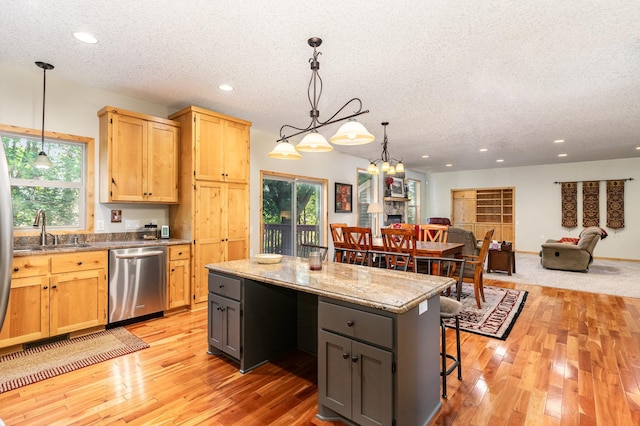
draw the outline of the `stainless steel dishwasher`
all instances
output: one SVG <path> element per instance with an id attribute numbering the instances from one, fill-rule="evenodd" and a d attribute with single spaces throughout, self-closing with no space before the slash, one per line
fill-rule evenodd
<path id="1" fill-rule="evenodd" d="M 109 323 L 117 322 L 164 311 L 166 296 L 166 247 L 155 247 L 147 247 L 116 249 L 110 250 L 109 259 Z"/>

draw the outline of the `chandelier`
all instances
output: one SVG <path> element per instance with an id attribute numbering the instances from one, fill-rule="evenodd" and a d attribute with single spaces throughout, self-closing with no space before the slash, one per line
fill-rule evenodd
<path id="1" fill-rule="evenodd" d="M 384 128 L 384 138 L 382 144 L 383 148 L 379 159 L 371 160 L 367 169 L 368 173 L 378 175 L 382 171 L 388 175 L 392 175 L 398 173 L 403 173 L 405 170 L 402 161 L 390 157 L 388 150 L 388 140 L 386 132 L 386 126 L 390 123 L 386 122 L 381 123 Z M 379 171 L 377 164 L 382 163 Z"/>
<path id="2" fill-rule="evenodd" d="M 310 114 L 311 122 L 305 129 L 285 124 L 280 128 L 280 139 L 276 141 L 278 145 L 268 154 L 271 158 L 294 160 L 302 158 L 299 152 L 328 152 L 334 149 L 322 134 L 318 133 L 318 129 L 327 125 L 347 120 L 330 139 L 332 144 L 349 146 L 371 143 L 375 138 L 362 124 L 355 120 L 355 117 L 370 112 L 362 109 L 362 101 L 358 98 L 354 98 L 345 103 L 339 110 L 325 121 L 319 119 L 318 105 L 322 92 L 322 80 L 318 74 L 319 66 L 318 56 L 322 53 L 317 51 L 317 47 L 321 45 L 322 39 L 315 37 L 308 39 L 308 44 L 314 49 L 313 56 L 309 61 L 312 73 L 308 89 L 308 97 L 311 108 Z M 357 104 L 357 108 L 352 115 L 338 117 L 349 104 Z M 295 148 L 289 141 L 289 138 L 307 133 Z M 293 133 L 285 136 L 285 129 L 290 129 Z"/>

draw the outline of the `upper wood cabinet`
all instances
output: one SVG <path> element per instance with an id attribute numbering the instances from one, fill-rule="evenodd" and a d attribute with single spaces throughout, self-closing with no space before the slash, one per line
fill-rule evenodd
<path id="1" fill-rule="evenodd" d="M 154 203 L 176 203 L 178 199 L 178 165 L 180 124 L 170 120 L 106 106 L 98 112 L 100 127 L 100 202 L 105 203 L 113 202 Z"/>
<path id="2" fill-rule="evenodd" d="M 186 108 L 171 115 L 170 119 L 180 121 L 184 127 L 184 131 L 191 137 L 191 145 L 194 149 L 194 155 L 191 170 L 195 171 L 194 179 L 238 183 L 249 183 L 249 130 L 252 123 L 197 107 L 192 106 Z"/>

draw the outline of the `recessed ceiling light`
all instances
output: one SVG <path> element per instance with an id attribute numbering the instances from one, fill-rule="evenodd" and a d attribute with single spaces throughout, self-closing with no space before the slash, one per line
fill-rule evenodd
<path id="1" fill-rule="evenodd" d="M 86 43 L 93 44 L 97 43 L 97 39 L 92 35 L 88 33 L 84 32 L 74 32 L 73 35 L 77 40 L 81 41 Z"/>
<path id="2" fill-rule="evenodd" d="M 482 148 L 478 150 L 481 152 L 486 152 L 489 150 L 486 148 Z"/>
<path id="3" fill-rule="evenodd" d="M 498 159 L 497 158 L 496 162 L 500 163 L 505 161 L 502 159 Z"/>
<path id="4" fill-rule="evenodd" d="M 219 89 L 223 91 L 232 91 L 233 89 L 234 88 L 230 85 L 226 84 L 222 84 L 218 86 Z"/>
<path id="5" fill-rule="evenodd" d="M 565 157 L 568 155 L 565 153 L 560 153 L 562 154 L 558 154 L 558 157 Z"/>
<path id="6" fill-rule="evenodd" d="M 429 158 L 429 155 L 422 155 L 422 158 Z M 640 149 L 640 147 L 637 148 Z"/>
<path id="7" fill-rule="evenodd" d="M 635 150 L 640 150 L 640 146 L 639 146 L 635 148 L 637 149 Z"/>
<path id="8" fill-rule="evenodd" d="M 445 167 L 452 167 L 452 164 L 450 163 L 445 165 L 447 166 Z"/>
<path id="9" fill-rule="evenodd" d="M 554 140 L 554 143 L 564 143 L 565 141 L 566 140 L 559 139 L 558 140 Z"/>

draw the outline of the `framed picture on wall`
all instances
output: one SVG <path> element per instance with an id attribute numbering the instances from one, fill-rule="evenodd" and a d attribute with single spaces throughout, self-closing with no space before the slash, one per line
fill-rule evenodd
<path id="1" fill-rule="evenodd" d="M 352 212 L 352 184 L 335 183 L 335 213 L 348 213 Z"/>
<path id="2" fill-rule="evenodd" d="M 395 178 L 393 178 L 393 181 L 391 185 L 391 196 L 393 197 L 397 197 L 404 198 L 405 196 L 403 179 Z"/>

